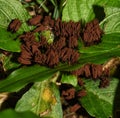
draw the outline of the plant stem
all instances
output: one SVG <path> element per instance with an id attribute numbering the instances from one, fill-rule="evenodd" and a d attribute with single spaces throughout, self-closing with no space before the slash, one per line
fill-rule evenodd
<path id="1" fill-rule="evenodd" d="M 49 9 L 43 4 L 47 1 L 45 0 L 36 0 L 38 4 L 40 4 L 39 8 L 40 7 L 42 7 L 45 11 L 46 12 L 48 13 L 49 11 Z"/>

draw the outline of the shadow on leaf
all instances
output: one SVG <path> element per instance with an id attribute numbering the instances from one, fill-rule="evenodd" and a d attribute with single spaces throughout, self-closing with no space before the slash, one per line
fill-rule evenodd
<path id="1" fill-rule="evenodd" d="M 115 95 L 113 103 L 113 118 L 120 118 L 120 80 L 117 86 Z M 119 75 L 120 65 L 115 73 L 116 77 L 119 79 L 120 79 L 120 73 Z"/>
<path id="2" fill-rule="evenodd" d="M 99 21 L 99 22 L 103 20 L 105 17 L 104 8 L 100 6 L 96 5 L 93 5 L 93 10 L 95 14 L 95 19 L 96 17 Z"/>

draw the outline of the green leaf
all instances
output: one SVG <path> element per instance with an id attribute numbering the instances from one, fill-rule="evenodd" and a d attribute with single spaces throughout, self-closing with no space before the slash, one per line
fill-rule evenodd
<path id="1" fill-rule="evenodd" d="M 10 74 L 5 80 L 0 81 L 0 92 L 14 92 L 19 90 L 26 85 L 31 82 L 42 81 L 50 78 L 59 71 L 67 71 L 75 69 L 79 67 L 80 65 L 81 67 L 81 63 L 79 66 L 77 63 L 77 67 L 73 65 L 69 66 L 71 65 L 67 65 L 66 64 L 59 66 L 53 69 L 44 67 L 39 65 L 36 65 L 27 67 L 23 67 L 19 69 L 17 69 Z"/>
<path id="2" fill-rule="evenodd" d="M 73 75 L 62 74 L 61 82 L 64 83 L 70 84 L 74 86 L 77 86 L 77 81 L 78 83 L 77 77 Z"/>
<path id="3" fill-rule="evenodd" d="M 60 101 L 60 97 L 58 89 L 55 84 L 51 83 L 48 79 L 47 81 L 39 82 L 35 83 L 28 92 L 26 92 L 23 96 L 18 102 L 15 109 L 17 110 L 15 111 L 25 111 L 29 110 L 40 116 L 45 116 L 53 118 L 62 118 L 62 110 Z"/>
<path id="4" fill-rule="evenodd" d="M 13 40 L 15 39 L 17 34 L 13 34 L 9 32 L 8 33 L 5 29 L 1 28 L 0 29 L 0 49 L 2 49 L 8 51 L 16 52 L 20 52 L 21 48 L 20 50 L 20 44 L 19 40 Z"/>
<path id="5" fill-rule="evenodd" d="M 116 57 L 120 56 L 120 48 L 119 46 L 120 42 L 119 38 L 120 40 L 120 34 L 116 33 L 118 34 L 107 34 L 102 37 L 102 43 L 101 43 L 98 45 L 93 46 L 89 47 L 85 47 L 82 45 L 78 46 L 81 48 L 79 50 L 81 54 L 81 56 L 80 60 L 79 60 L 81 64 L 84 63 L 92 62 L 93 63 L 103 63 L 114 57 Z"/>
<path id="6" fill-rule="evenodd" d="M 108 118 L 112 116 L 113 109 L 112 109 L 114 104 L 113 101 L 114 101 L 114 97 L 116 92 L 116 90 L 119 80 L 114 78 L 113 77 L 110 83 L 110 86 L 106 88 L 101 88 L 100 90 L 99 86 L 98 88 L 99 82 L 95 82 L 90 80 L 86 80 L 85 82 L 85 86 L 87 91 L 87 95 L 80 100 L 82 104 L 82 105 L 87 111 L 90 115 L 95 117 L 98 118 Z"/>
<path id="7" fill-rule="evenodd" d="M 23 24 L 22 25 L 22 26 L 19 31 L 19 32 L 28 31 L 29 29 L 29 28 L 26 23 L 26 20 L 31 17 L 29 15 L 28 13 L 20 2 L 16 0 L 0 0 L 0 27 L 5 28 L 5 30 L 8 26 L 8 25 L 11 21 L 13 19 L 17 18 L 21 20 Z"/>
<path id="8" fill-rule="evenodd" d="M 82 20 L 86 22 L 90 21 L 95 18 L 95 17 L 97 14 L 95 16 L 95 12 L 99 11 L 100 9 L 99 8 L 105 7 L 104 8 L 108 6 L 120 7 L 120 3 L 119 5 L 120 1 L 118 0 L 113 0 L 115 1 L 111 0 L 88 0 L 90 1 L 86 0 L 67 0 L 66 4 L 63 10 L 62 17 L 63 21 L 70 21 L 68 20 L 78 21 Z M 102 15 L 102 14 L 98 14 L 100 15 Z M 98 8 L 96 9 L 94 8 Z M 98 10 L 96 11 L 94 10 Z M 101 13 L 101 10 L 100 12 Z"/>
<path id="9" fill-rule="evenodd" d="M 8 110 L 5 110 L 1 112 L 0 113 L 0 118 L 40 118 L 38 117 L 34 114 L 33 113 L 28 111 L 24 112 L 15 112 L 15 111 L 11 109 L 6 109 Z"/>
<path id="10" fill-rule="evenodd" d="M 66 3 L 65 7 L 64 7 L 62 15 L 62 19 L 63 21 L 67 21 L 71 20 L 76 21 L 83 20 L 87 21 L 93 19 L 95 17 L 93 12 L 92 5 L 93 2 L 91 2 L 95 0 L 90 1 L 80 0 L 68 0 Z"/>
<path id="11" fill-rule="evenodd" d="M 82 0 L 68 0 L 66 3 L 66 4 L 63 10 L 62 20 L 65 21 L 73 20 L 74 21 L 78 21 L 82 20 L 86 22 L 90 21 L 95 18 L 94 9 L 93 10 L 93 5 L 97 5 L 101 3 L 101 4 L 104 3 L 106 3 L 102 0 L 102 3 L 101 0 L 88 0 L 90 1 Z"/>
<path id="12" fill-rule="evenodd" d="M 115 7 L 106 7 L 105 10 L 106 16 L 104 20 L 100 23 L 100 25 L 104 31 L 106 35 L 107 34 L 116 33 L 120 33 L 120 6 L 119 8 Z"/>
<path id="13" fill-rule="evenodd" d="M 0 81 L 0 92 L 14 92 L 19 90 L 26 85 L 31 82 L 41 81 L 51 78 L 55 73 L 56 72 L 58 71 L 54 69 L 51 69 L 37 65 L 34 66 L 28 67 L 24 67 L 16 70 L 11 73 L 5 80 Z"/>

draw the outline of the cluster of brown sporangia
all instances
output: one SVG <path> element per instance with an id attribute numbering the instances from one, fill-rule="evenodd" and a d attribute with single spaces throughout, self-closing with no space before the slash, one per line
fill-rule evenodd
<path id="1" fill-rule="evenodd" d="M 18 59 L 19 62 L 25 65 L 29 65 L 35 63 L 37 63 L 41 65 L 45 65 L 51 67 L 53 67 L 59 64 L 59 62 L 67 62 L 70 64 L 72 64 L 78 61 L 80 55 L 76 49 L 77 49 L 78 45 L 78 38 L 79 40 L 81 36 L 83 41 L 86 47 L 100 42 L 101 40 L 101 36 L 103 33 L 104 32 L 100 29 L 98 20 L 96 19 L 86 24 L 86 25 L 82 31 L 81 27 L 81 23 L 79 22 L 75 22 L 71 21 L 67 22 L 62 22 L 61 19 L 54 20 L 49 16 L 45 16 L 43 19 L 43 16 L 39 15 L 37 15 L 27 21 L 28 25 L 32 25 L 36 26 L 35 29 L 29 32 L 25 32 L 25 33 L 19 36 L 19 39 L 20 37 L 22 43 L 21 48 L 21 54 L 19 58 Z M 37 32 L 42 33 L 40 32 L 45 31 L 47 30 L 53 32 L 54 36 L 54 42 L 50 44 L 49 45 L 45 38 L 46 37 L 40 36 L 40 41 L 36 41 L 36 38 L 35 33 Z M 10 31 L 15 32 L 18 30 L 22 23 L 19 19 L 15 19 L 9 24 L 8 29 Z"/>
<path id="2" fill-rule="evenodd" d="M 72 74 L 78 77 L 78 79 L 84 77 L 93 79 L 94 81 L 99 80 L 100 80 L 100 85 L 99 86 L 100 88 L 104 88 L 108 86 L 109 84 L 109 79 L 110 73 L 108 68 L 104 68 L 103 70 L 103 65 L 91 64 L 85 64 L 84 66 L 76 70 L 71 72 Z M 78 84 L 83 85 L 81 84 L 80 84 L 82 80 L 81 79 L 77 81 L 80 83 Z"/>
<path id="3" fill-rule="evenodd" d="M 62 102 L 64 111 L 68 110 L 67 109 L 67 106 L 69 106 L 68 112 L 71 112 L 69 113 L 74 112 L 75 112 L 81 108 L 83 106 L 81 106 L 79 101 L 78 100 L 83 97 L 86 96 L 86 91 L 84 90 L 76 91 L 76 90 L 72 85 L 68 84 L 63 84 L 60 86 L 60 90 Z"/>
<path id="4" fill-rule="evenodd" d="M 60 63 L 61 62 L 66 62 L 69 64 L 73 64 L 77 62 L 79 58 L 80 54 L 77 50 L 78 46 L 78 40 L 82 39 L 82 43 L 83 42 L 85 46 L 90 46 L 94 44 L 97 44 L 101 42 L 101 37 L 103 33 L 104 32 L 100 29 L 98 20 L 96 19 L 86 24 L 84 28 L 81 28 L 81 23 L 79 22 L 75 22 L 71 21 L 67 22 L 62 22 L 61 19 L 53 20 L 50 16 L 46 16 L 44 17 L 40 15 L 37 15 L 27 21 L 28 25 L 31 25 L 36 26 L 34 30 L 25 33 L 19 36 L 19 40 L 20 39 L 22 43 L 21 48 L 21 53 L 18 59 L 19 62 L 24 65 L 30 65 L 36 63 L 42 65 L 44 65 L 50 67 L 54 67 Z M 84 86 L 84 81 L 83 83 L 82 77 L 91 78 L 94 80 L 100 79 L 100 83 L 99 87 L 105 87 L 109 85 L 109 69 L 104 69 L 103 71 L 103 67 L 102 65 L 92 64 L 85 64 L 84 66 L 78 69 L 71 72 L 69 73 L 75 75 L 78 79 L 78 83 L 80 86 Z M 66 87 L 62 87 L 61 91 L 61 95 L 67 100 L 73 100 L 73 102 L 77 95 L 77 97 L 81 97 L 85 95 L 87 94 L 84 90 L 77 93 L 76 92 L 74 88 L 70 85 L 70 87 L 66 88 L 69 85 L 65 85 Z M 38 41 L 37 42 L 35 34 L 36 32 L 40 33 L 43 31 L 47 31 L 47 30 L 51 31 L 54 35 L 54 42 L 50 44 L 49 44 L 44 36 L 40 35 L 40 40 Z M 15 32 L 18 30 L 22 23 L 19 19 L 15 19 L 9 24 L 8 29 L 8 31 Z M 79 109 L 80 105 L 76 103 L 71 107 L 71 111 L 75 111 Z"/>
<path id="5" fill-rule="evenodd" d="M 78 81 L 78 85 L 82 87 L 84 89 L 80 90 L 76 91 L 76 90 L 72 85 L 68 84 L 63 84 L 60 86 L 60 90 L 61 96 L 65 99 L 66 103 L 63 102 L 64 106 L 63 104 L 63 107 L 66 108 L 68 104 L 70 107 L 69 111 L 72 112 L 74 112 L 80 109 L 82 106 L 78 100 L 83 97 L 86 96 L 87 93 L 84 86 L 85 84 L 84 80 L 82 79 L 83 77 L 90 78 L 95 81 L 97 80 L 101 80 L 100 81 L 99 87 L 102 88 L 104 88 L 108 86 L 110 81 L 109 80 L 109 69 L 105 68 L 103 70 L 103 66 L 102 65 L 92 64 L 88 64 L 90 63 L 86 64 L 80 68 L 71 72 L 73 75 L 77 76 Z"/>
<path id="6" fill-rule="evenodd" d="M 22 43 L 21 48 L 21 53 L 19 59 L 18 57 L 18 61 L 22 64 L 26 65 L 30 65 L 36 63 L 50 67 L 54 67 L 60 63 L 61 62 L 66 62 L 69 64 L 73 64 L 77 62 L 79 58 L 80 54 L 77 50 L 78 46 L 78 40 L 81 38 L 86 47 L 101 42 L 101 37 L 103 33 L 104 32 L 100 29 L 98 20 L 96 19 L 86 24 L 84 28 L 82 30 L 80 22 L 75 22 L 71 21 L 67 22 L 62 22 L 61 19 L 53 20 L 50 16 L 46 16 L 44 17 L 40 15 L 38 15 L 33 17 L 27 21 L 28 25 L 31 25 L 36 26 L 33 31 L 26 32 L 18 37 L 20 39 Z M 100 87 L 106 87 L 109 83 L 107 79 L 108 75 L 108 71 L 103 71 L 102 69 L 102 65 L 88 64 L 85 65 L 85 66 L 71 73 L 79 77 L 93 78 L 94 80 L 98 78 L 100 78 L 101 82 L 100 83 Z M 47 31 L 47 30 L 51 31 L 54 35 L 54 42 L 50 44 L 47 42 L 46 38 L 42 35 L 40 35 L 40 39 L 38 42 L 36 39 L 35 33 L 37 32 L 41 33 L 43 31 Z M 15 32 L 19 29 L 22 23 L 19 19 L 16 19 L 12 20 L 8 27 L 8 31 Z"/>

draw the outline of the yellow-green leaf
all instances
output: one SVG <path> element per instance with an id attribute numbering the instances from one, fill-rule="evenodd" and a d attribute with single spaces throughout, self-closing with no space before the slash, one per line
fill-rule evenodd
<path id="1" fill-rule="evenodd" d="M 62 116 L 62 110 L 60 100 L 60 96 L 57 86 L 49 81 L 49 80 L 46 81 L 38 82 L 33 85 L 30 90 L 23 95 L 23 96 L 18 102 L 16 106 L 16 110 L 19 111 L 25 111 L 29 110 L 40 116 L 45 116 L 53 118 L 62 118 L 63 114 Z"/>

